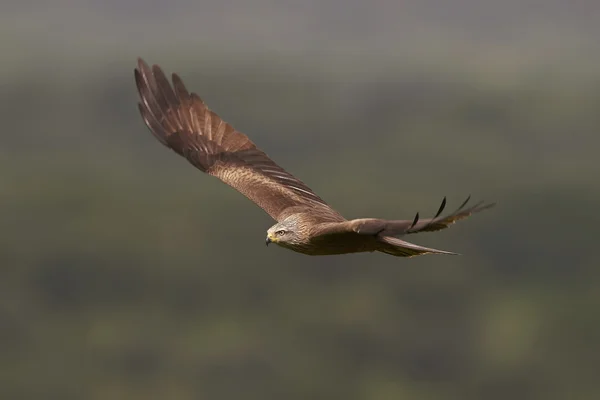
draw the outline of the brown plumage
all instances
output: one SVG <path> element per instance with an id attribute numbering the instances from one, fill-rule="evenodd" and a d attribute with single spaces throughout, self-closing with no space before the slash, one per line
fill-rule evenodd
<path id="1" fill-rule="evenodd" d="M 408 257 L 430 253 L 445 254 L 457 254 L 424 247 L 400 240 L 398 236 L 420 232 L 444 229 L 455 222 L 494 205 L 481 203 L 465 208 L 469 198 L 453 213 L 444 217 L 440 217 L 446 203 L 445 197 L 434 218 L 421 220 L 418 213 L 413 220 L 356 219 L 348 221 L 328 205 L 305 184 L 276 164 L 245 135 L 235 129 L 210 110 L 194 92 L 190 94 L 177 74 L 172 74 L 172 86 L 158 65 L 150 67 L 140 58 L 134 75 L 140 97 L 139 110 L 148 128 L 160 142 L 185 158 L 193 165 L 202 171 L 218 178 L 243 194 L 263 209 L 278 222 L 268 230 L 267 243 L 274 242 L 283 247 L 309 255 L 323 255 L 379 251 L 398 256 Z"/>

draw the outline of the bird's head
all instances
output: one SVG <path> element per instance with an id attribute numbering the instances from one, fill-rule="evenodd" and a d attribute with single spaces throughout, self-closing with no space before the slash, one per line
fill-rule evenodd
<path id="1" fill-rule="evenodd" d="M 289 218 L 276 224 L 267 230 L 266 245 L 272 242 L 277 244 L 283 247 L 294 247 L 299 241 L 299 233 L 296 226 L 295 219 Z"/>

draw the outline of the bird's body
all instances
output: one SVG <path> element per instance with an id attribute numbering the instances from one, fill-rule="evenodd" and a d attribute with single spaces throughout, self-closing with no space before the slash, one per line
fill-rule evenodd
<path id="1" fill-rule="evenodd" d="M 400 240 L 399 236 L 419 232 L 440 230 L 473 213 L 494 205 L 480 203 L 465 209 L 468 199 L 452 214 L 440 217 L 446 203 L 445 197 L 435 217 L 428 219 L 420 220 L 418 214 L 413 220 L 387 220 L 370 218 L 347 220 L 318 196 L 305 184 L 276 164 L 245 135 L 236 130 L 208 108 L 195 93 L 189 94 L 179 76 L 173 74 L 171 85 L 160 68 L 155 65 L 151 68 L 140 59 L 135 74 L 136 83 L 141 100 L 139 107 L 142 116 L 149 129 L 160 142 L 184 157 L 193 165 L 202 171 L 218 178 L 243 194 L 263 209 L 278 222 L 269 229 L 267 235 L 267 244 L 272 242 L 294 251 L 310 255 L 327 255 L 378 251 L 397 256 L 410 257 L 429 253 L 444 254 L 456 254 L 420 246 Z"/>
<path id="2" fill-rule="evenodd" d="M 317 215 L 310 210 L 290 215 L 284 222 L 284 226 L 290 226 L 289 231 L 299 232 L 283 242 L 277 236 L 280 224 L 277 224 L 268 231 L 267 240 L 294 251 L 310 255 L 330 255 L 363 252 L 371 252 L 377 250 L 378 242 L 375 237 L 367 237 L 355 233 L 348 229 L 348 221 L 341 217 L 330 221 Z"/>

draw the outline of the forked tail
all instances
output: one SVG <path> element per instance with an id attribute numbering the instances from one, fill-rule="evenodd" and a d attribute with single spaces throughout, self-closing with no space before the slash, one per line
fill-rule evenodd
<path id="1" fill-rule="evenodd" d="M 427 254 L 435 254 L 458 255 L 458 253 L 435 249 L 421 246 L 401 240 L 395 237 L 387 236 L 380 236 L 378 238 L 380 245 L 377 251 L 383 252 L 394 256 L 403 257 L 412 257 Z"/>

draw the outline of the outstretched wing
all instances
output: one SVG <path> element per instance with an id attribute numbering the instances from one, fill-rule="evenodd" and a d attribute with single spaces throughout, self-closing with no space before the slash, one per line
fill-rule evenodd
<path id="1" fill-rule="evenodd" d="M 454 212 L 444 217 L 440 217 L 446 205 L 445 197 L 434 218 L 420 220 L 418 212 L 414 220 L 389 220 L 370 218 L 358 219 L 336 223 L 318 225 L 319 230 L 318 234 L 329 240 L 329 242 L 334 243 L 342 238 L 347 241 L 356 240 L 360 243 L 370 243 L 352 237 L 372 237 L 377 243 L 375 250 L 401 257 L 411 257 L 426 254 L 458 254 L 451 252 L 425 247 L 401 240 L 397 236 L 413 233 L 428 231 L 436 231 L 446 228 L 458 220 L 465 218 L 476 212 L 481 211 L 494 206 L 494 203 L 487 204 L 480 202 L 473 206 L 467 208 L 466 206 L 471 196 Z"/>
<path id="2" fill-rule="evenodd" d="M 437 231 L 447 228 L 451 225 L 460 220 L 469 217 L 474 213 L 482 211 L 489 208 L 494 207 L 497 203 L 487 203 L 481 201 L 469 207 L 466 207 L 470 200 L 471 196 L 468 196 L 466 200 L 455 211 L 448 215 L 440 217 L 446 205 L 446 198 L 444 198 L 434 218 L 420 219 L 418 212 L 415 217 L 404 233 L 410 234 L 413 233 Z M 408 221 L 399 221 L 405 223 Z"/>
<path id="3" fill-rule="evenodd" d="M 135 70 L 135 79 L 140 98 L 139 109 L 148 128 L 161 143 L 187 159 L 190 163 L 204 172 L 217 177 L 243 194 L 262 208 L 273 218 L 279 221 L 286 218 L 292 210 L 303 207 L 326 209 L 332 214 L 339 215 L 307 186 L 275 163 L 245 135 L 235 129 L 210 110 L 195 93 L 189 93 L 178 75 L 172 75 L 173 88 L 161 69 L 156 64 L 151 68 L 142 60 L 138 58 L 138 66 Z"/>
<path id="4" fill-rule="evenodd" d="M 493 207 L 496 203 L 485 203 L 481 201 L 470 207 L 466 207 L 470 199 L 470 195 L 457 210 L 450 214 L 445 216 L 440 216 L 446 205 L 446 198 L 444 198 L 434 218 L 420 219 L 418 212 L 413 220 L 393 220 L 375 219 L 369 218 L 350 221 L 352 228 L 355 232 L 368 235 L 393 236 L 423 232 L 438 231 L 446 228 L 453 224 L 457 221 L 468 217 L 474 213 Z"/>

